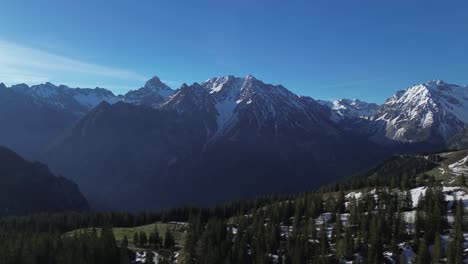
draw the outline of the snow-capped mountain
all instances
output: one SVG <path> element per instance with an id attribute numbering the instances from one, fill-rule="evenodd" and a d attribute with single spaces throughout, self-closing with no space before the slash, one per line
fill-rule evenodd
<path id="1" fill-rule="evenodd" d="M 309 97 L 300 97 L 280 85 L 267 84 L 249 75 L 242 78 L 231 76 L 210 79 L 200 84 L 183 85 L 159 107 L 150 107 L 119 102 L 112 105 L 103 102 L 91 111 L 56 141 L 47 153 L 47 161 L 54 168 L 78 181 L 89 195 L 105 199 L 117 197 L 128 205 L 143 204 L 128 200 L 128 186 L 132 186 L 131 190 L 155 207 L 160 206 L 164 194 L 170 203 L 185 203 L 197 201 L 208 201 L 214 197 L 229 199 L 241 196 L 246 197 L 278 191 L 283 193 L 299 191 L 303 186 L 316 186 L 325 180 L 321 175 L 331 178 L 342 174 L 348 170 L 356 170 L 373 163 L 379 157 L 381 148 L 368 140 L 343 130 L 331 118 L 332 111 Z M 229 183 L 226 189 L 210 188 L 206 186 L 223 186 Z M 285 182 L 285 174 L 292 179 Z M 374 154 L 365 156 L 371 149 Z M 106 191 L 101 186 L 106 184 Z M 351 152 L 356 153 L 357 158 Z"/>
<path id="2" fill-rule="evenodd" d="M 212 113 L 215 111 L 214 107 L 214 102 L 210 95 L 208 91 L 198 83 L 195 83 L 191 85 L 183 84 L 180 89 L 177 90 L 171 98 L 170 97 L 163 107 L 166 108 L 175 110 L 180 113 L 185 114 L 194 114 L 201 111 L 201 112 Z"/>
<path id="3" fill-rule="evenodd" d="M 262 133 L 280 134 L 289 129 L 299 129 L 305 131 L 319 130 L 326 131 L 330 134 L 337 134 L 337 125 L 344 130 L 366 135 L 377 141 L 420 142 L 440 143 L 461 130 L 468 122 L 468 87 L 450 84 L 437 80 L 413 86 L 403 91 L 399 91 L 382 106 L 357 100 L 342 99 L 334 101 L 316 101 L 311 98 L 298 96 L 280 85 L 267 84 L 250 75 L 242 78 L 231 76 L 212 78 L 200 84 L 186 85 L 175 91 L 165 84 L 156 76 L 147 81 L 143 87 L 118 96 L 103 88 L 71 88 L 67 86 L 48 83 L 30 86 L 23 84 L 13 85 L 10 89 L 15 92 L 31 98 L 37 103 L 72 113 L 79 117 L 83 116 L 100 103 L 104 101 L 112 104 L 121 101 L 135 105 L 143 105 L 155 108 L 175 109 L 179 112 L 191 113 L 192 118 L 197 113 L 197 120 L 205 123 L 211 137 L 229 134 L 231 130 L 248 125 L 249 129 Z M 329 124 L 330 119 L 336 124 Z"/>
<path id="4" fill-rule="evenodd" d="M 387 100 L 385 104 L 381 107 L 373 118 L 373 126 L 387 137 L 393 140 L 403 142 L 421 142 L 440 143 L 464 128 L 468 121 L 468 87 L 451 84 L 438 80 L 434 80 L 421 84 L 412 86 L 405 90 L 397 92 L 394 96 Z"/>
<path id="5" fill-rule="evenodd" d="M 328 106 L 335 113 L 336 119 L 340 120 L 346 118 L 356 118 L 369 119 L 378 111 L 379 105 L 372 103 L 365 102 L 358 99 L 340 99 L 332 101 L 322 100 L 317 100 L 320 104 Z"/>
<path id="6" fill-rule="evenodd" d="M 289 129 L 298 129 L 306 131 L 317 130 L 317 124 L 321 125 L 320 130 L 325 131 L 329 134 L 336 134 L 336 128 L 329 122 L 330 113 L 329 109 L 319 104 L 311 98 L 298 96 L 291 92 L 281 85 L 266 84 L 252 76 L 241 77 L 228 76 L 209 79 L 201 84 L 194 84 L 190 86 L 184 85 L 164 104 L 164 108 L 171 108 L 181 112 L 192 113 L 205 112 L 205 123 L 211 123 L 215 119 L 215 127 L 209 126 L 215 137 L 227 134 L 233 129 L 239 128 L 241 123 L 249 126 L 255 133 L 270 132 L 277 135 Z"/>
<path id="7" fill-rule="evenodd" d="M 73 88 L 63 85 L 56 85 L 49 82 L 42 84 L 30 86 L 23 84 L 14 85 L 10 87 L 13 91 L 35 98 L 39 102 L 53 106 L 63 110 L 71 111 L 80 116 L 84 115 L 90 110 L 102 102 L 107 102 L 111 104 L 121 101 L 136 105 L 145 105 L 157 108 L 163 104 L 174 92 L 171 88 L 162 82 L 155 76 L 147 81 L 145 85 L 138 89 L 130 91 L 124 95 L 115 95 L 109 90 L 102 88 Z"/>
<path id="8" fill-rule="evenodd" d="M 328 118 L 329 112 L 314 100 L 310 98 L 302 97 L 298 96 L 291 92 L 281 85 L 276 85 L 266 84 L 251 75 L 241 78 L 230 76 L 210 79 L 201 84 L 209 91 L 213 98 L 217 114 L 218 132 L 225 132 L 237 124 L 243 118 L 247 118 L 252 125 L 259 131 L 270 128 L 277 134 L 283 129 L 297 128 L 306 130 L 319 123 L 325 128 L 329 127 L 329 133 L 332 134 L 336 131 L 323 119 Z"/>
<path id="9" fill-rule="evenodd" d="M 109 90 L 101 88 L 96 88 L 92 89 L 88 88 L 73 88 L 63 85 L 57 86 L 49 82 L 48 83 L 30 86 L 23 84 L 14 85 L 10 87 L 13 91 L 30 96 L 40 102 L 65 110 L 73 112 L 79 115 L 85 115 L 89 110 L 97 105 L 102 101 L 106 101 L 110 103 L 114 103 L 121 100 L 121 98 L 115 95 Z"/>
<path id="10" fill-rule="evenodd" d="M 148 81 L 147 81 L 145 85 L 137 90 L 129 91 L 124 97 L 124 102 L 133 104 L 138 105 L 145 105 L 153 107 L 158 107 L 162 105 L 174 92 L 171 88 L 164 83 L 156 76 L 155 76 Z"/>

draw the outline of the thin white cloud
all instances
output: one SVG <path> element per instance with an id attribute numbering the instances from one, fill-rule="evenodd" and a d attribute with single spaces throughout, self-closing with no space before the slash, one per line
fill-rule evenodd
<path id="1" fill-rule="evenodd" d="M 94 77 L 113 78 L 121 80 L 144 82 L 148 78 L 135 72 L 124 69 L 112 67 L 86 62 L 55 54 L 38 49 L 27 47 L 6 41 L 0 40 L 0 80 L 6 82 L 14 83 L 25 82 L 41 82 L 46 81 L 62 74 L 76 74 L 93 76 Z"/>
<path id="2" fill-rule="evenodd" d="M 11 67 L 4 67 L 0 62 L 0 82 L 3 82 L 7 84 L 13 84 L 22 83 L 35 84 L 42 83 L 46 82 L 50 80 L 48 77 L 37 72 L 32 72 L 28 70 L 18 70 Z"/>

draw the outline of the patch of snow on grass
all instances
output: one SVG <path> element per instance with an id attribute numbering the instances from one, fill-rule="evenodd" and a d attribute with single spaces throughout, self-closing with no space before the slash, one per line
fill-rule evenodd
<path id="1" fill-rule="evenodd" d="M 463 187 L 443 187 L 444 197 L 445 195 L 445 200 L 449 202 L 449 208 L 450 208 L 454 200 L 458 201 L 461 200 L 463 203 L 465 208 L 468 208 L 468 192 L 467 188 Z"/>
<path id="2" fill-rule="evenodd" d="M 426 191 L 426 187 L 418 187 L 410 190 L 412 199 L 413 207 L 417 206 L 418 202 L 419 202 L 419 198 L 424 196 Z"/>
<path id="3" fill-rule="evenodd" d="M 468 156 L 467 156 L 462 159 L 456 162 L 449 165 L 448 167 L 451 171 L 454 174 L 458 176 L 464 175 L 464 174 L 468 173 L 468 168 L 466 165 L 466 164 L 468 160 Z"/>
<path id="4" fill-rule="evenodd" d="M 357 200 L 361 198 L 362 196 L 362 192 L 352 192 L 348 193 L 345 197 L 347 199 L 351 199 L 353 198 Z"/>
<path id="5" fill-rule="evenodd" d="M 416 211 L 414 210 L 412 211 L 403 212 L 403 218 L 405 222 L 409 223 L 413 223 L 415 219 L 416 215 Z"/>

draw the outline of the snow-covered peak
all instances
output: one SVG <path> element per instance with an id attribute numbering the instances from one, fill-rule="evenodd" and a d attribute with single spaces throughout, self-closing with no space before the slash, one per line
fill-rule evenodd
<path id="1" fill-rule="evenodd" d="M 10 89 L 16 92 L 30 96 L 41 103 L 54 106 L 62 109 L 66 109 L 80 115 L 84 114 L 90 109 L 98 105 L 100 102 L 105 101 L 110 103 L 114 103 L 122 99 L 115 95 L 110 91 L 103 88 L 73 88 L 63 85 L 58 85 L 48 82 L 42 84 L 29 86 L 25 84 L 19 84 L 11 86 Z"/>
<path id="2" fill-rule="evenodd" d="M 378 104 L 365 102 L 358 99 L 341 99 L 332 101 L 319 100 L 318 102 L 323 105 L 327 106 L 337 114 L 339 118 L 359 118 L 368 119 L 372 117 L 377 111 L 379 107 Z"/>
<path id="3" fill-rule="evenodd" d="M 136 90 L 129 91 L 128 93 L 124 95 L 124 102 L 139 105 L 147 105 L 153 107 L 158 107 L 162 105 L 170 96 L 174 94 L 174 90 L 173 90 L 159 79 L 156 75 L 154 77 L 147 81 L 144 86 Z"/>
<path id="4" fill-rule="evenodd" d="M 71 89 L 67 92 L 77 101 L 82 105 L 90 109 L 96 106 L 102 102 L 106 102 L 112 104 L 116 103 L 122 100 L 122 97 L 116 96 L 110 91 L 106 89 L 97 87 L 93 89 L 87 88 L 79 88 Z"/>
<path id="5" fill-rule="evenodd" d="M 435 79 L 435 80 L 428 81 L 421 85 L 425 85 L 424 86 L 430 89 L 437 89 L 438 87 L 447 85 L 448 84 L 444 82 L 445 81 Z"/>
<path id="6" fill-rule="evenodd" d="M 236 103 L 251 103 L 254 96 L 267 96 L 280 95 L 294 97 L 297 101 L 299 97 L 280 85 L 275 85 L 267 84 L 257 79 L 251 75 L 248 75 L 242 78 L 229 75 L 229 76 L 213 78 L 206 81 L 202 84 L 216 99 L 217 101 L 224 100 L 227 98 L 237 98 Z M 290 98 L 285 98 L 289 101 Z"/>
<path id="7" fill-rule="evenodd" d="M 194 83 L 190 86 L 185 83 L 168 99 L 168 101 L 164 103 L 162 107 L 175 110 L 181 113 L 195 114 L 195 112 L 207 112 L 212 111 L 213 105 L 212 99 L 208 91 L 198 83 Z"/>
<path id="8" fill-rule="evenodd" d="M 249 74 L 245 76 L 244 79 L 251 80 L 257 80 L 253 75 Z"/>
<path id="9" fill-rule="evenodd" d="M 456 116 L 456 118 L 468 124 L 468 87 L 450 84 L 444 82 L 439 80 L 435 80 L 409 87 L 404 91 L 399 91 L 384 104 L 388 107 L 393 107 L 397 106 L 407 113 L 409 117 L 414 118 L 418 114 L 417 110 L 443 110 Z"/>
<path id="10" fill-rule="evenodd" d="M 221 77 L 218 77 L 209 79 L 201 84 L 203 85 L 202 86 L 206 87 L 210 93 L 216 93 L 220 92 L 223 88 L 229 86 L 229 84 L 235 81 L 237 81 L 241 78 L 237 78 L 231 75 L 227 76 Z"/>
<path id="11" fill-rule="evenodd" d="M 30 93 L 35 95 L 38 96 L 46 98 L 51 97 L 57 96 L 61 91 L 63 91 L 65 86 L 57 86 L 49 82 L 47 82 L 44 84 L 34 85 L 30 87 Z"/>
<path id="12" fill-rule="evenodd" d="M 293 119 L 301 116 L 304 122 L 308 121 L 315 120 L 313 107 L 323 108 L 313 100 L 305 100 L 290 91 L 281 85 L 277 85 L 267 84 L 250 75 L 243 77 L 228 76 L 213 78 L 205 81 L 202 85 L 210 94 L 213 98 L 218 115 L 218 127 L 220 131 L 232 126 L 238 119 L 239 113 L 247 113 L 254 118 L 257 127 L 265 126 L 266 124 L 275 126 L 277 128 L 281 126 L 300 126 L 299 122 L 294 122 Z"/>
<path id="13" fill-rule="evenodd" d="M 150 90 L 157 91 L 164 93 L 163 91 L 168 91 L 172 92 L 172 89 L 160 80 L 159 77 L 155 76 L 153 77 L 145 83 L 145 85 L 143 88 Z"/>
<path id="14" fill-rule="evenodd" d="M 427 140 L 429 138 L 439 138 L 439 140 L 444 140 L 462 129 L 468 122 L 468 87 L 464 86 L 449 84 L 440 80 L 435 80 L 415 85 L 414 85 L 403 91 L 399 91 L 386 102 L 379 111 L 375 118 L 378 121 L 382 121 L 386 123 L 386 134 L 393 139 L 400 141 L 406 141 L 410 142 Z"/>

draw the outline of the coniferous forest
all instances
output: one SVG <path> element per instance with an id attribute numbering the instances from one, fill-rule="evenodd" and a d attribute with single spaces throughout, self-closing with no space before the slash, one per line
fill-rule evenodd
<path id="1" fill-rule="evenodd" d="M 184 207 L 158 212 L 124 213 L 108 212 L 54 213 L 19 216 L 3 216 L 0 220 L 0 263 L 155 263 L 364 263 L 465 263 L 467 259 L 468 214 L 462 191 L 466 189 L 465 177 L 457 177 L 453 187 L 444 186 L 443 181 L 430 173 L 439 163 L 437 154 L 423 157 L 407 156 L 394 157 L 370 170 L 349 177 L 315 191 L 295 196 L 264 197 L 249 201 L 238 201 L 211 208 Z M 121 234 L 121 230 L 135 230 L 131 233 Z M 180 229 L 166 227 L 179 225 Z M 449 196 L 459 191 L 458 196 Z"/>

